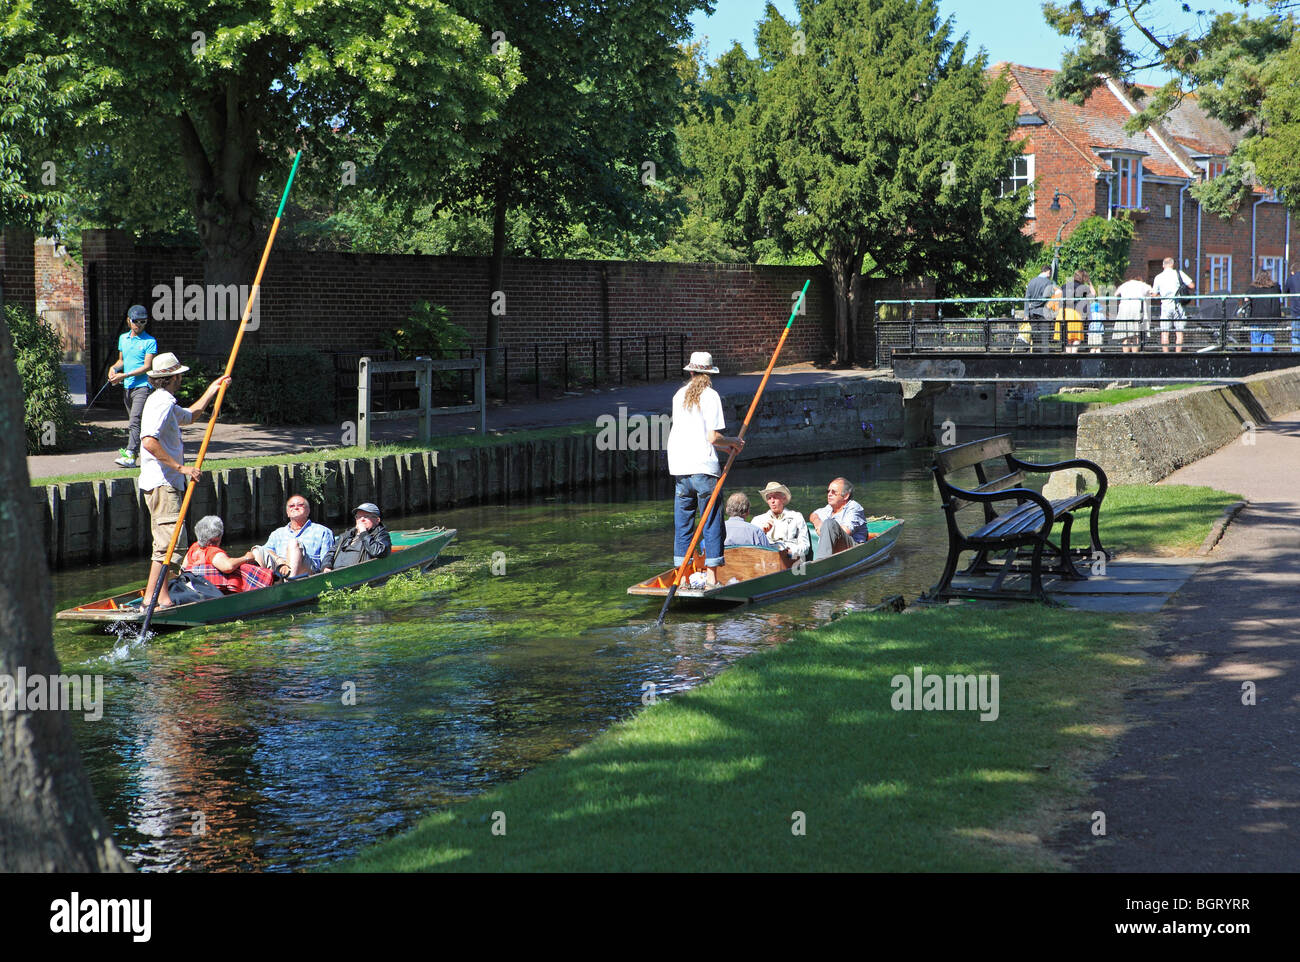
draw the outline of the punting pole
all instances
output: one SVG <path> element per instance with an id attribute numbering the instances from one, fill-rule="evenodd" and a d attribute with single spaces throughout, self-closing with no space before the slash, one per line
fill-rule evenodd
<path id="1" fill-rule="evenodd" d="M 227 378 L 231 376 L 244 333 L 260 290 L 261 281 L 278 229 L 301 155 L 300 149 L 296 155 L 277 213 L 271 228 L 257 272 L 229 357 L 223 376 Z M 173 553 L 197 482 L 191 478 L 186 487 L 178 518 L 163 561 L 163 567 L 147 605 L 140 631 L 141 639 L 147 636 L 153 613 Z M 201 469 L 229 381 L 219 387 L 212 412 L 194 463 L 195 468 Z"/>
<path id="2" fill-rule="evenodd" d="M 705 510 L 700 519 L 681 566 L 675 571 L 673 580 L 656 624 L 662 626 L 668 610 L 678 587 L 687 570 L 691 565 L 695 549 L 701 539 L 703 528 L 715 507 L 716 501 L 738 452 L 733 450 L 730 454 L 721 475 L 716 483 Z M 753 415 L 800 307 L 812 280 L 808 279 L 795 302 L 791 314 L 752 401 L 737 437 L 743 441 Z"/>

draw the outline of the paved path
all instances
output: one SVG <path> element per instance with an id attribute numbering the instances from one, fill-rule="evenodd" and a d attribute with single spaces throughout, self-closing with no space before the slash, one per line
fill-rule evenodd
<path id="1" fill-rule="evenodd" d="M 1165 483 L 1206 485 L 1241 494 L 1249 501 L 1206 562 L 1200 565 L 1164 611 L 1161 642 L 1150 651 L 1168 667 L 1148 688 L 1128 693 L 1131 728 L 1118 741 L 1115 756 L 1096 772 L 1095 796 L 1055 841 L 1069 850 L 1078 869 L 1093 872 L 1295 871 L 1300 868 L 1300 411 L 1258 429 L 1253 446 L 1237 442 L 1169 477 Z M 1106 813 L 1107 837 L 1091 838 L 1089 815 L 1097 809 Z M 1256 705 L 1243 705 L 1242 682 L 1254 682 Z"/>
<path id="2" fill-rule="evenodd" d="M 594 424 L 601 414 L 617 415 L 620 404 L 628 407 L 628 413 L 665 413 L 680 382 L 676 380 L 574 392 L 563 397 L 537 401 L 532 395 L 532 385 L 511 386 L 512 404 L 489 403 L 488 431 L 504 431 L 582 423 Z M 207 454 L 208 459 L 290 454 L 341 445 L 343 427 L 338 422 L 286 428 L 220 421 L 215 429 Z M 115 470 L 116 448 L 68 454 L 28 457 L 28 468 L 32 478 Z M 808 363 L 777 368 L 769 380 L 767 390 L 822 384 L 847 377 L 886 376 L 886 371 L 859 369 L 837 370 L 817 369 Z M 751 396 L 762 378 L 760 373 L 713 377 L 714 387 L 723 395 Z M 416 435 L 416 421 L 377 421 L 372 429 L 372 440 L 412 440 Z M 127 418 L 120 408 L 121 391 L 110 387 L 113 409 L 97 408 L 87 423 L 126 429 Z M 437 418 L 433 431 L 442 435 L 474 430 L 476 415 L 451 415 Z M 195 454 L 206 426 L 206 420 L 183 429 L 187 455 Z"/>

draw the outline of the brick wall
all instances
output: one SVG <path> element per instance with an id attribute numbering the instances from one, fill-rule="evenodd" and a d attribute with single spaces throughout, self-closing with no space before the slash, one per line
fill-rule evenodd
<path id="1" fill-rule="evenodd" d="M 34 258 L 36 311 L 54 325 L 64 337 L 65 363 L 81 363 L 85 349 L 84 296 L 81 266 L 64 252 L 60 253 L 55 241 L 47 238 L 40 238 L 35 241 Z"/>
<path id="2" fill-rule="evenodd" d="M 34 235 L 29 231 L 10 228 L 0 229 L 0 283 L 3 287 L 4 302 L 22 307 L 35 313 Z"/>
<path id="3" fill-rule="evenodd" d="M 568 341 L 571 370 L 589 376 L 593 340 L 602 377 L 616 376 L 621 346 L 626 373 L 643 376 L 649 334 L 651 377 L 660 377 L 664 364 L 662 335 L 668 334 L 667 363 L 672 377 L 680 370 L 679 351 L 708 350 L 724 373 L 763 367 L 775 345 L 799 288 L 811 276 L 805 315 L 795 324 L 783 350 L 782 361 L 816 360 L 830 355 L 835 308 L 827 275 L 819 268 L 736 265 L 506 259 L 505 314 L 500 319 L 500 344 L 509 348 L 512 379 L 533 366 L 533 344 L 538 345 L 543 377 L 557 377 Z M 468 331 L 472 347 L 483 347 L 491 299 L 488 258 L 352 254 L 278 249 L 270 257 L 260 298 L 260 328 L 254 341 L 262 346 L 310 345 L 332 353 L 378 349 L 381 335 L 404 321 L 414 300 L 446 305 L 453 321 Z M 87 330 L 100 366 L 108 361 L 127 307 L 141 302 L 152 310 L 156 285 L 203 283 L 199 251 L 136 245 L 118 231 L 87 231 L 83 238 Z M 161 349 L 185 357 L 196 344 L 197 321 L 161 321 L 150 324 Z M 899 296 L 902 285 L 879 282 L 873 296 Z M 860 333 L 860 357 L 872 357 L 869 330 Z M 927 297 L 926 285 L 910 285 Z"/>

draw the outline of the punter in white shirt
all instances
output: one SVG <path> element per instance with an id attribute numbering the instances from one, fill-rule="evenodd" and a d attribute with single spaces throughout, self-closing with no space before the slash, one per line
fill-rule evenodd
<path id="1" fill-rule="evenodd" d="M 675 477 L 674 519 L 675 525 L 674 566 L 680 568 L 684 561 L 691 539 L 721 474 L 717 451 L 738 452 L 744 445 L 743 440 L 722 435 L 725 423 L 720 396 L 712 389 L 709 374 L 718 372 L 708 352 L 694 352 L 684 370 L 693 374 L 690 380 L 673 397 L 672 425 L 667 443 L 668 470 Z M 717 569 L 724 564 L 723 506 L 716 503 L 704 527 L 701 540 L 707 569 L 706 584 L 712 586 L 718 583 Z"/>
<path id="2" fill-rule="evenodd" d="M 1176 297 L 1179 291 L 1180 283 L 1189 291 L 1194 290 L 1195 284 L 1187 274 L 1175 268 L 1175 261 L 1171 256 L 1163 259 L 1164 270 L 1155 277 L 1152 283 L 1153 294 L 1161 299 L 1161 318 L 1160 323 L 1162 351 L 1167 353 L 1169 349 L 1169 333 L 1172 328 L 1175 332 L 1176 352 L 1181 352 L 1183 348 L 1186 323 L 1186 313 Z"/>

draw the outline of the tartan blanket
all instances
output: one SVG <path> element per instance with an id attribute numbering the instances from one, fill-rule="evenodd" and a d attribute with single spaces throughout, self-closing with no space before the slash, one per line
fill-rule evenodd
<path id="1" fill-rule="evenodd" d="M 245 562 L 235 572 L 229 575 L 223 573 L 214 566 L 206 563 L 199 563 L 185 566 L 184 570 L 200 575 L 227 593 L 233 593 L 267 587 L 273 582 L 273 572 L 268 568 L 257 566 L 250 562 Z"/>

